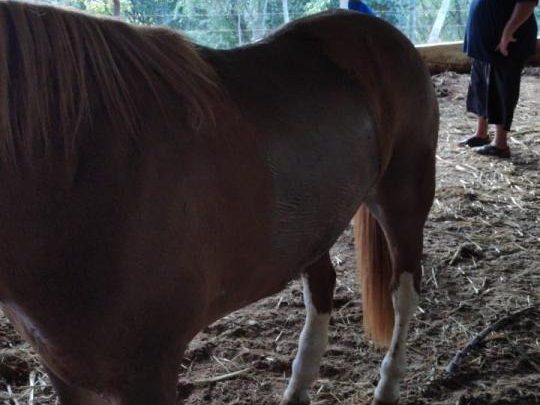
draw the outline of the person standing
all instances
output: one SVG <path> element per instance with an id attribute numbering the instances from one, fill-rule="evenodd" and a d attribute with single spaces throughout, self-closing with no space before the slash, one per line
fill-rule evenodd
<path id="1" fill-rule="evenodd" d="M 371 8 L 361 1 L 359 0 L 349 0 L 348 3 L 348 9 L 350 10 L 354 10 L 368 15 L 375 16 L 375 14 Z"/>
<path id="2" fill-rule="evenodd" d="M 539 0 L 473 0 L 470 7 L 464 43 L 464 52 L 472 58 L 471 77 L 467 97 L 467 111 L 478 115 L 477 128 L 474 135 L 461 141 L 458 145 L 475 147 L 478 154 L 505 158 L 510 158 L 510 149 L 507 142 L 508 135 L 519 96 L 521 74 L 527 58 L 536 51 L 537 23 L 533 12 Z M 495 124 L 496 129 L 494 139 L 490 140 L 488 133 L 488 124 Z"/>

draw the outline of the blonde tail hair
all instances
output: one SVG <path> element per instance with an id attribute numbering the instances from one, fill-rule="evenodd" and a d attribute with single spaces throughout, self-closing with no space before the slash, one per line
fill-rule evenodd
<path id="1" fill-rule="evenodd" d="M 367 207 L 362 205 L 356 215 L 354 221 L 358 279 L 361 284 L 363 311 L 363 323 L 365 334 L 379 346 L 386 347 L 390 345 L 394 322 L 394 312 L 391 298 L 392 268 L 390 255 L 386 238 L 380 226 Z"/>

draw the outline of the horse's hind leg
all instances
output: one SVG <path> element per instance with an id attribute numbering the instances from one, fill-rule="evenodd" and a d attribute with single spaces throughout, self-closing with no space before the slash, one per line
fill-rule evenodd
<path id="1" fill-rule="evenodd" d="M 386 354 L 383 360 L 380 371 L 380 378 L 375 391 L 373 405 L 397 404 L 400 396 L 400 382 L 404 375 L 406 368 L 406 341 L 410 322 L 417 307 L 419 299 L 419 296 L 414 286 L 414 282 L 415 276 L 414 272 L 403 271 L 398 278 L 398 285 L 392 296 L 392 300 L 395 313 L 394 328 L 389 349 Z"/>
<path id="2" fill-rule="evenodd" d="M 298 351 L 293 363 L 291 379 L 285 392 L 282 405 L 292 405 L 309 404 L 308 390 L 316 379 L 318 375 L 321 359 L 326 349 L 328 338 L 328 328 L 332 306 L 332 302 L 336 276 L 329 254 L 326 254 L 311 266 L 307 268 L 302 277 L 305 305 L 307 314 L 305 324 L 300 337 Z"/>
<path id="3" fill-rule="evenodd" d="M 394 157 L 373 196 L 367 203 L 370 209 L 382 227 L 388 243 L 392 267 L 392 300 L 394 311 L 394 324 L 389 349 L 382 363 L 379 382 L 375 392 L 374 404 L 394 404 L 398 402 L 400 381 L 406 370 L 406 340 L 410 322 L 419 302 L 419 291 L 421 275 L 421 259 L 423 247 L 423 227 L 433 200 L 435 177 L 434 160 L 434 153 L 415 155 L 412 151 Z"/>
<path id="4" fill-rule="evenodd" d="M 48 374 L 55 389 L 59 396 L 61 405 L 172 405 L 176 404 L 176 396 L 177 368 L 170 362 L 166 363 L 170 363 L 170 367 L 163 367 L 162 363 L 160 367 L 150 368 L 144 365 L 138 367 L 134 367 L 130 370 L 131 378 L 119 387 L 116 392 L 100 394 L 66 383 L 54 374 L 48 370 Z"/>
<path id="5" fill-rule="evenodd" d="M 65 382 L 55 375 L 51 370 L 47 369 L 47 373 L 55 390 L 59 397 L 59 403 L 62 405 L 104 405 L 107 403 L 102 397 L 97 394 L 82 388 L 71 385 Z"/>
<path id="6" fill-rule="evenodd" d="M 176 405 L 176 386 L 178 378 L 178 371 L 177 356 L 172 352 L 169 357 L 164 353 L 159 353 L 159 350 L 152 350 L 152 349 L 141 350 L 145 352 L 141 361 L 135 363 L 130 374 L 129 380 L 123 385 L 118 393 L 114 397 L 114 405 Z M 156 341 L 154 345 L 159 345 L 160 341 Z"/>

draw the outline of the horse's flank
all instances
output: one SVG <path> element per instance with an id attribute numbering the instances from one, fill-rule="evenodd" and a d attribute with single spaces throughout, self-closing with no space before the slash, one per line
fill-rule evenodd
<path id="1" fill-rule="evenodd" d="M 160 103 L 159 92 L 168 89 L 184 102 L 185 118 L 194 130 L 212 116 L 210 99 L 215 96 L 216 88 L 213 70 L 197 53 L 193 45 L 178 34 L 164 29 L 137 28 L 112 19 L 96 18 L 56 8 L 0 1 L 0 162 L 14 165 L 19 159 L 28 160 L 47 153 L 52 145 L 63 147 L 68 162 L 75 156 L 82 125 L 92 125 L 97 109 L 107 116 L 125 136 L 124 142 L 132 142 L 141 124 L 139 120 L 147 103 Z M 142 99 L 140 93 L 145 93 L 146 98 Z"/>

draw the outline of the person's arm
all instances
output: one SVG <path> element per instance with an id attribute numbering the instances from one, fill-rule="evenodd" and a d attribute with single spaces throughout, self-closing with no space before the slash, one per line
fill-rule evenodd
<path id="1" fill-rule="evenodd" d="M 533 13 L 538 1 L 536 0 L 532 0 L 528 1 L 523 1 L 516 3 L 512 15 L 506 24 L 497 48 L 504 56 L 508 56 L 508 45 L 512 42 L 516 41 L 514 34 L 518 29 Z"/>

